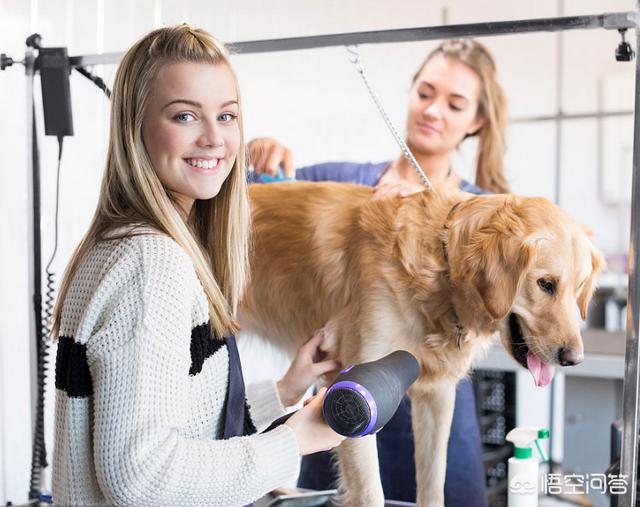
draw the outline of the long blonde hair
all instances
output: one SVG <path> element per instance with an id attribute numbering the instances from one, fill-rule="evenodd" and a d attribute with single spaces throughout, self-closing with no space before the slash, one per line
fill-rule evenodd
<path id="1" fill-rule="evenodd" d="M 246 182 L 245 149 L 240 106 L 237 120 L 240 132 L 240 144 L 233 168 L 215 198 L 195 202 L 186 222 L 172 197 L 165 189 L 156 174 L 142 139 L 143 118 L 150 98 L 152 85 L 161 67 L 169 63 L 186 62 L 226 65 L 234 75 L 239 106 L 240 98 L 237 80 L 229 61 L 228 53 L 222 44 L 205 31 L 184 24 L 154 30 L 135 43 L 124 56 L 116 73 L 112 96 L 110 133 L 106 164 L 98 205 L 89 228 L 73 254 L 63 278 L 53 317 L 52 337 L 56 338 L 59 332 L 63 302 L 75 273 L 88 251 L 97 243 L 107 238 L 106 234 L 121 226 L 144 224 L 166 234 L 178 243 L 190 257 L 208 300 L 211 332 L 219 339 L 239 329 L 234 317 L 243 291 L 248 270 L 248 234 L 250 215 Z"/>
<path id="2" fill-rule="evenodd" d="M 440 54 L 449 60 L 461 62 L 469 67 L 478 75 L 481 85 L 481 90 L 479 100 L 478 117 L 483 118 L 484 122 L 479 131 L 471 135 L 479 135 L 477 157 L 476 184 L 483 189 L 499 193 L 510 192 L 504 172 L 504 163 L 503 159 L 506 147 L 507 106 L 505 94 L 497 80 L 495 62 L 489 50 L 483 44 L 471 39 L 454 39 L 445 41 L 429 54 L 414 77 L 413 82 L 417 79 L 425 64 L 435 56 Z"/>

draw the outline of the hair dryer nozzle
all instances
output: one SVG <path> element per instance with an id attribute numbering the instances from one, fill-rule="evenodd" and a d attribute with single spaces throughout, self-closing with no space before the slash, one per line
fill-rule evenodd
<path id="1" fill-rule="evenodd" d="M 396 351 L 378 360 L 345 368 L 330 387 L 325 396 L 323 404 L 323 414 L 328 424 L 337 432 L 348 437 L 357 437 L 374 433 L 383 427 L 394 414 L 408 387 L 418 378 L 419 366 L 414 356 L 407 351 Z"/>

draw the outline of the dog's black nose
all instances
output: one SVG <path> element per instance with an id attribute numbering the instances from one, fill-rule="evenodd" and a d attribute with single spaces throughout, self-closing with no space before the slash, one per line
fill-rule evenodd
<path id="1" fill-rule="evenodd" d="M 563 366 L 573 366 L 582 362 L 583 358 L 582 353 L 578 350 L 573 348 L 569 348 L 561 347 L 558 352 L 558 357 L 559 363 Z"/>

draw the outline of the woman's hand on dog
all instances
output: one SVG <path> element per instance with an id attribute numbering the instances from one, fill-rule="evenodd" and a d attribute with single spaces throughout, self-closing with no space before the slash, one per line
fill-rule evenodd
<path id="1" fill-rule="evenodd" d="M 335 432 L 326 422 L 322 414 L 323 399 L 326 392 L 326 388 L 321 388 L 316 396 L 305 401 L 305 405 L 287 420 L 284 424 L 291 428 L 296 435 L 299 449 L 301 455 L 305 455 L 328 450 L 337 446 L 346 438 Z"/>
<path id="2" fill-rule="evenodd" d="M 277 176 L 280 168 L 282 168 L 285 177 L 290 178 L 295 177 L 295 169 L 293 163 L 292 151 L 274 138 L 264 137 L 252 139 L 248 144 L 249 161 L 253 166 L 256 173 L 261 174 L 266 173 L 271 176 Z M 390 199 L 396 197 L 404 197 L 425 190 L 425 186 L 409 181 L 400 180 L 398 181 L 379 183 L 374 189 L 372 200 L 378 200 Z"/>
<path id="3" fill-rule="evenodd" d="M 324 334 L 323 330 L 319 330 L 299 349 L 290 367 L 281 380 L 277 381 L 277 386 L 281 401 L 285 407 L 298 403 L 304 394 L 322 375 L 334 371 L 339 370 L 341 366 L 339 362 L 335 360 L 325 358 L 326 354 L 320 350 L 324 338 Z"/>
<path id="4" fill-rule="evenodd" d="M 292 151 L 272 138 L 264 137 L 251 140 L 248 144 L 249 162 L 253 166 L 256 173 L 261 174 L 265 173 L 274 177 L 278 175 L 280 167 L 283 169 L 284 176 L 288 178 L 295 178 L 295 169 L 293 163 Z"/>

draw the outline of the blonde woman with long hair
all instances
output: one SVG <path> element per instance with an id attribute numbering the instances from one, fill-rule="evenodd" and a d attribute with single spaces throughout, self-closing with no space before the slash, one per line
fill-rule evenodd
<path id="1" fill-rule="evenodd" d="M 473 193 L 508 192 L 508 187 L 503 168 L 507 114 L 505 95 L 497 80 L 494 58 L 485 46 L 475 40 L 446 40 L 429 54 L 412 78 L 406 121 L 406 142 L 421 167 L 434 185 L 454 184 L 464 191 Z M 401 155 L 394 160 L 377 163 L 334 162 L 318 164 L 294 170 L 292 152 L 273 138 L 260 138 L 250 142 L 250 153 L 253 166 L 252 181 L 260 181 L 262 172 L 275 176 L 281 167 L 286 176 L 302 180 L 321 181 L 331 180 L 357 183 L 374 187 L 374 199 L 393 198 L 424 190 L 424 186 L 408 161 Z M 471 382 L 466 379 L 459 382 L 448 450 L 445 489 L 445 504 L 449 507 L 486 507 L 485 480 L 480 437 Z M 386 498 L 414 502 L 416 493 L 414 450 L 409 397 L 405 397 L 395 416 L 377 435 L 382 483 Z M 299 486 L 324 490 L 335 485 L 327 453 L 318 453 L 303 460 Z M 470 136 L 478 136 L 475 185 L 457 175 L 451 165 L 452 155 L 463 140 Z"/>
<path id="2" fill-rule="evenodd" d="M 336 446 L 343 438 L 332 431 L 322 419 L 319 395 L 282 425 L 266 433 L 255 432 L 283 414 L 284 406 L 295 404 L 317 377 L 340 366 L 332 361 L 313 362 L 321 338 L 314 336 L 302 347 L 282 380 L 249 386 L 246 393 L 233 333 L 239 330 L 234 318 L 247 275 L 249 213 L 239 88 L 224 46 L 205 31 L 183 25 L 155 30 L 131 46 L 117 69 L 112 97 L 111 124 L 107 160 L 97 210 L 65 273 L 54 315 L 53 336 L 59 340 L 56 364 L 56 421 L 53 479 L 54 502 L 59 504 L 204 505 L 234 506 L 247 504 L 298 476 L 300 456 Z"/>

